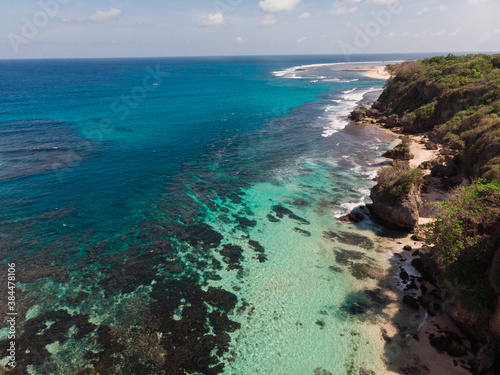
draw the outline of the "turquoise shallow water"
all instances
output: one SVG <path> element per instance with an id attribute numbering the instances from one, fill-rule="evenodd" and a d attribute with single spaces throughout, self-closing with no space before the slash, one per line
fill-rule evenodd
<path id="1" fill-rule="evenodd" d="M 371 238 L 380 228 L 368 222 L 356 228 L 337 223 L 335 216 L 364 201 L 371 185 L 377 157 L 391 141 L 382 130 L 347 126 L 346 114 L 370 90 L 374 99 L 384 83 L 342 70 L 342 58 L 333 56 L 307 57 L 43 61 L 1 61 L 0 85 L 0 199 L 0 236 L 3 263 L 16 262 L 18 269 L 18 360 L 15 372 L 35 374 L 289 374 L 340 373 L 383 367 L 380 348 L 355 307 L 363 289 L 371 288 L 383 266 Z M 407 56 L 365 56 L 366 61 L 399 60 Z M 305 72 L 296 67 L 320 64 Z M 0 330 L 0 340 L 6 340 L 6 327 Z M 163 73 L 150 80 L 151 69 Z"/>

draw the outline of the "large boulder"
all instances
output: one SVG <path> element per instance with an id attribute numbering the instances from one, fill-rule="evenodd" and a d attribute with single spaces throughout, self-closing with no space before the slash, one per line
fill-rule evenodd
<path id="1" fill-rule="evenodd" d="M 384 126 L 386 128 L 393 128 L 399 125 L 399 121 L 397 116 L 389 116 L 388 118 L 387 116 L 386 122 Z"/>
<path id="2" fill-rule="evenodd" d="M 364 109 L 360 109 L 352 111 L 348 117 L 352 120 L 356 122 L 358 122 L 362 120 L 366 117 L 366 110 Z"/>
<path id="3" fill-rule="evenodd" d="M 497 359 L 499 354 L 498 349 L 494 342 L 488 341 L 479 351 L 475 357 L 470 363 L 474 374 L 480 374 L 480 375 L 488 373 L 488 371 L 492 369 Z"/>
<path id="4" fill-rule="evenodd" d="M 372 188 L 370 197 L 374 203 L 370 207 L 372 214 L 385 225 L 393 229 L 408 232 L 413 231 L 418 224 L 419 218 L 419 212 L 421 204 L 421 200 L 420 187 L 415 185 L 412 188 L 409 193 L 396 200 L 388 199 L 381 184 L 377 184 L 374 188 Z"/>

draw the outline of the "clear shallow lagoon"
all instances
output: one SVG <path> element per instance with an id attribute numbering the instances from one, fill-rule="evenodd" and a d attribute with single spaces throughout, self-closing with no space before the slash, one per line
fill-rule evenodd
<path id="1" fill-rule="evenodd" d="M 365 291 L 375 287 L 385 267 L 386 255 L 378 253 L 373 231 L 381 229 L 367 221 L 358 227 L 337 223 L 335 217 L 366 200 L 379 156 L 392 140 L 383 130 L 348 125 L 347 114 L 369 91 L 375 99 L 384 82 L 343 70 L 344 56 L 310 56 L 306 57 L 267 57 L 0 61 L 0 238 L 3 263 L 16 262 L 18 271 L 18 372 L 34 374 L 316 374 L 357 374 L 360 368 L 375 370 L 383 368 L 382 342 L 356 308 L 371 303 Z M 368 66 L 417 56 L 364 56 Z M 0 341 L 8 338 L 6 328 L 0 330 Z"/>

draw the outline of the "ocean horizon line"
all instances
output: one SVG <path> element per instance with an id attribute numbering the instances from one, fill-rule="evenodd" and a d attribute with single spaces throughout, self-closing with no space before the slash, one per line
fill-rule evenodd
<path id="1" fill-rule="evenodd" d="M 409 56 L 414 55 L 419 58 L 424 55 L 431 57 L 434 56 L 452 54 L 458 55 L 477 54 L 493 54 L 500 53 L 500 51 L 436 51 L 432 52 L 392 52 L 370 53 L 351 54 L 347 55 L 341 53 L 333 54 L 252 54 L 248 55 L 244 54 L 238 55 L 190 55 L 154 56 L 130 56 L 108 57 L 53 57 L 31 58 L 0 58 L 0 62 L 7 61 L 39 61 L 43 60 L 50 61 L 57 60 L 61 61 L 76 60 L 129 60 L 152 59 L 212 59 L 235 58 L 280 58 L 323 57 L 360 56 L 370 57 L 368 56 L 381 56 L 385 55 L 396 56 Z M 356 62 L 347 60 L 346 63 Z"/>

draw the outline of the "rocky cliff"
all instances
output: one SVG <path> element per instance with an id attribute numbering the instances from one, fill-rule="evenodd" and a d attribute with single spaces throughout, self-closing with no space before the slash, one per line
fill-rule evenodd
<path id="1" fill-rule="evenodd" d="M 500 55 L 455 56 L 451 55 L 388 67 L 394 74 L 379 99 L 371 109 L 358 111 L 351 116 L 353 120 L 380 124 L 401 134 L 425 134 L 431 149 L 439 143 L 442 149 L 439 157 L 420 166 L 431 170 L 425 181 L 418 172 L 395 160 L 390 167 L 382 168 L 371 194 L 372 201 L 371 212 L 382 223 L 394 229 L 411 231 L 417 228 L 421 203 L 421 186 L 425 189 L 429 180 L 447 190 L 451 198 L 444 206 L 439 225 L 429 228 L 427 259 L 415 259 L 415 267 L 439 290 L 444 301 L 445 311 L 474 343 L 472 350 L 475 357 L 469 364 L 473 374 L 500 373 L 500 238 L 494 230 L 500 226 Z M 385 155 L 402 161 L 408 158 L 403 146 Z M 464 179 L 468 179 L 469 188 L 455 189 Z M 426 310 L 433 307 L 425 297 L 420 303 Z"/>

